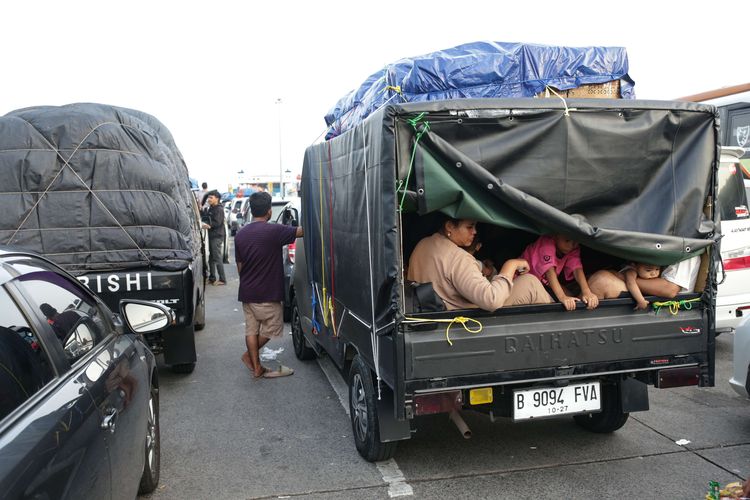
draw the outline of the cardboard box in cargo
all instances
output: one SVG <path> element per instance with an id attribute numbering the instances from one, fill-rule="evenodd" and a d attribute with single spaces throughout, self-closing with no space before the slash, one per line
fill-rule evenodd
<path id="1" fill-rule="evenodd" d="M 554 97 L 573 98 L 606 98 L 611 99 L 616 98 L 620 98 L 620 84 L 619 79 L 599 84 L 585 84 L 573 89 L 565 90 L 559 90 L 553 87 L 541 92 L 536 95 L 537 98 Z M 556 95 L 553 91 L 557 93 Z"/>

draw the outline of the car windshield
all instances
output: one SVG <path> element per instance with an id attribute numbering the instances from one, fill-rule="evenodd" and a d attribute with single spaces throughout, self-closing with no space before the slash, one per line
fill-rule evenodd
<path id="1" fill-rule="evenodd" d="M 738 163 L 728 162 L 722 162 L 719 172 L 719 196 L 718 196 L 720 212 L 722 220 L 734 220 L 748 217 L 748 209 L 745 188 L 740 167 Z"/>

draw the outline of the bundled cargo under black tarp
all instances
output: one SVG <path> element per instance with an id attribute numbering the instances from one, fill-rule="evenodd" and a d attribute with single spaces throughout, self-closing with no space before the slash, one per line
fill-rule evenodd
<path id="1" fill-rule="evenodd" d="M 0 216 L 0 243 L 41 253 L 73 273 L 127 269 L 147 266 L 164 270 L 185 269 L 202 249 L 197 210 L 190 188 L 187 167 L 169 131 L 155 117 L 139 111 L 105 105 L 84 103 L 57 107 L 45 106 L 16 110 L 0 118 L 0 179 L 3 209 Z"/>
<path id="2" fill-rule="evenodd" d="M 705 204 L 712 199 L 718 155 L 716 110 L 711 106 L 688 103 L 629 100 L 467 99 L 385 106 L 346 133 L 306 150 L 302 179 L 305 246 L 309 283 L 313 290 L 315 316 L 341 306 L 375 330 L 391 324 L 398 309 L 398 287 L 401 264 L 400 211 L 423 215 L 437 212 L 537 234 L 564 233 L 595 250 L 624 259 L 667 266 L 702 252 L 717 239 L 715 221 L 704 215 Z"/>

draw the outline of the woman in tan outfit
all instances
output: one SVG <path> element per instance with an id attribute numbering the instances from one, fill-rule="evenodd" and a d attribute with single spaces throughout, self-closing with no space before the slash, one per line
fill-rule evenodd
<path id="1" fill-rule="evenodd" d="M 438 296 L 443 300 L 447 309 L 480 308 L 491 312 L 503 306 L 527 304 L 553 303 L 551 298 L 537 278 L 528 274 L 528 263 L 522 259 L 510 259 L 503 264 L 496 276 L 490 282 L 484 277 L 474 257 L 463 248 L 471 245 L 476 233 L 476 221 L 465 219 L 447 219 L 438 232 L 421 240 L 415 248 L 409 260 L 408 273 L 407 278 L 420 283 L 430 282 Z M 516 273 L 521 274 L 514 279 Z"/>

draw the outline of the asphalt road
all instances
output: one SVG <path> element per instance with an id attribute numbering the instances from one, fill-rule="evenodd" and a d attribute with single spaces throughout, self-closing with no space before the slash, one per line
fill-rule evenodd
<path id="1" fill-rule="evenodd" d="M 347 397 L 344 382 L 327 359 L 302 363 L 295 358 L 290 335 L 268 344 L 282 364 L 295 368 L 293 377 L 254 380 L 239 358 L 244 350 L 244 321 L 237 295 L 237 276 L 235 266 L 227 266 L 228 286 L 207 288 L 207 328 L 197 334 L 198 361 L 194 374 L 177 376 L 161 365 L 161 483 L 150 499 L 197 499 L 288 498 L 353 499 L 402 497 L 425 498 L 585 499 L 618 498 L 703 499 L 711 479 L 723 485 L 750 475 L 750 401 L 739 398 L 729 387 L 733 334 L 717 338 L 716 388 L 650 389 L 650 411 L 634 413 L 622 429 L 610 435 L 596 435 L 581 429 L 569 418 L 515 424 L 503 418 L 492 424 L 487 416 L 465 412 L 464 417 L 474 436 L 465 441 L 445 415 L 423 418 L 413 439 L 400 443 L 394 460 L 374 465 L 361 459 L 354 447 L 350 422 L 342 401 Z"/>

